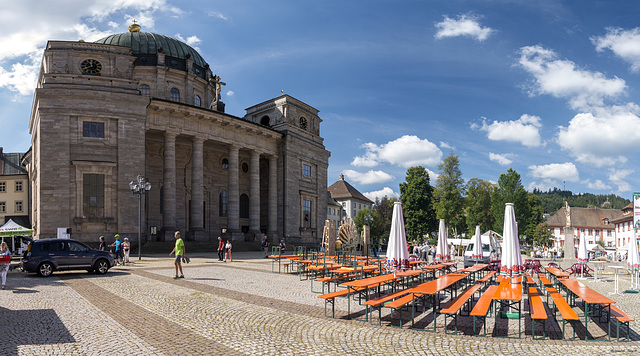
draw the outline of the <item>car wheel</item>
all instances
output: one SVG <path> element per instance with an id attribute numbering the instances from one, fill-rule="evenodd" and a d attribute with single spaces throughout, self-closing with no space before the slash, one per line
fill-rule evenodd
<path id="1" fill-rule="evenodd" d="M 109 263 L 108 261 L 104 259 L 101 259 L 96 262 L 94 269 L 98 274 L 106 274 L 109 268 Z"/>
<path id="2" fill-rule="evenodd" d="M 38 267 L 37 273 L 41 276 L 43 277 L 47 277 L 51 275 L 54 269 L 53 265 L 49 262 L 42 262 Z"/>

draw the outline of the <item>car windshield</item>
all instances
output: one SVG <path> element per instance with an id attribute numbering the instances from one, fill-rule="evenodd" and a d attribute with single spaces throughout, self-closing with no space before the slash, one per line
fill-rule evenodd
<path id="1" fill-rule="evenodd" d="M 483 252 L 490 252 L 490 248 L 489 244 L 482 244 L 483 250 Z M 473 251 L 473 249 L 474 243 L 470 243 L 467 247 L 467 251 Z"/>

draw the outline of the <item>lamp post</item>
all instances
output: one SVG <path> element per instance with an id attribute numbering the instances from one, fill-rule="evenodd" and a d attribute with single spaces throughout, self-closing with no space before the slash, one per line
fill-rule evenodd
<path id="1" fill-rule="evenodd" d="M 142 200 L 142 196 L 148 194 L 148 192 L 151 188 L 151 185 L 142 174 L 139 174 L 136 179 L 138 181 L 130 181 L 129 186 L 133 194 L 138 196 L 139 210 L 138 238 L 138 259 L 141 260 L 141 241 L 142 219 L 142 206 L 141 202 Z"/>

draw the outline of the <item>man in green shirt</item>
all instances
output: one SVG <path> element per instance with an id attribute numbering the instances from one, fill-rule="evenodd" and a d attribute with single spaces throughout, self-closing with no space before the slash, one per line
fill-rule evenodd
<path id="1" fill-rule="evenodd" d="M 176 231 L 174 236 L 176 240 L 175 248 L 171 251 L 170 256 L 175 253 L 175 258 L 174 262 L 176 274 L 173 278 L 184 278 L 181 261 L 184 256 L 185 258 L 185 248 L 184 243 L 180 236 L 180 232 Z M 178 276 L 178 269 L 180 273 Z"/>

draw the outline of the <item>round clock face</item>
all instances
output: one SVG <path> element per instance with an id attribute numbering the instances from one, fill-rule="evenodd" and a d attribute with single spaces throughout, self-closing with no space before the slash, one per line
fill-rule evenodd
<path id="1" fill-rule="evenodd" d="M 102 64 L 98 61 L 94 59 L 85 59 L 81 64 L 81 68 L 84 74 L 97 74 L 101 72 L 102 68 Z"/>

